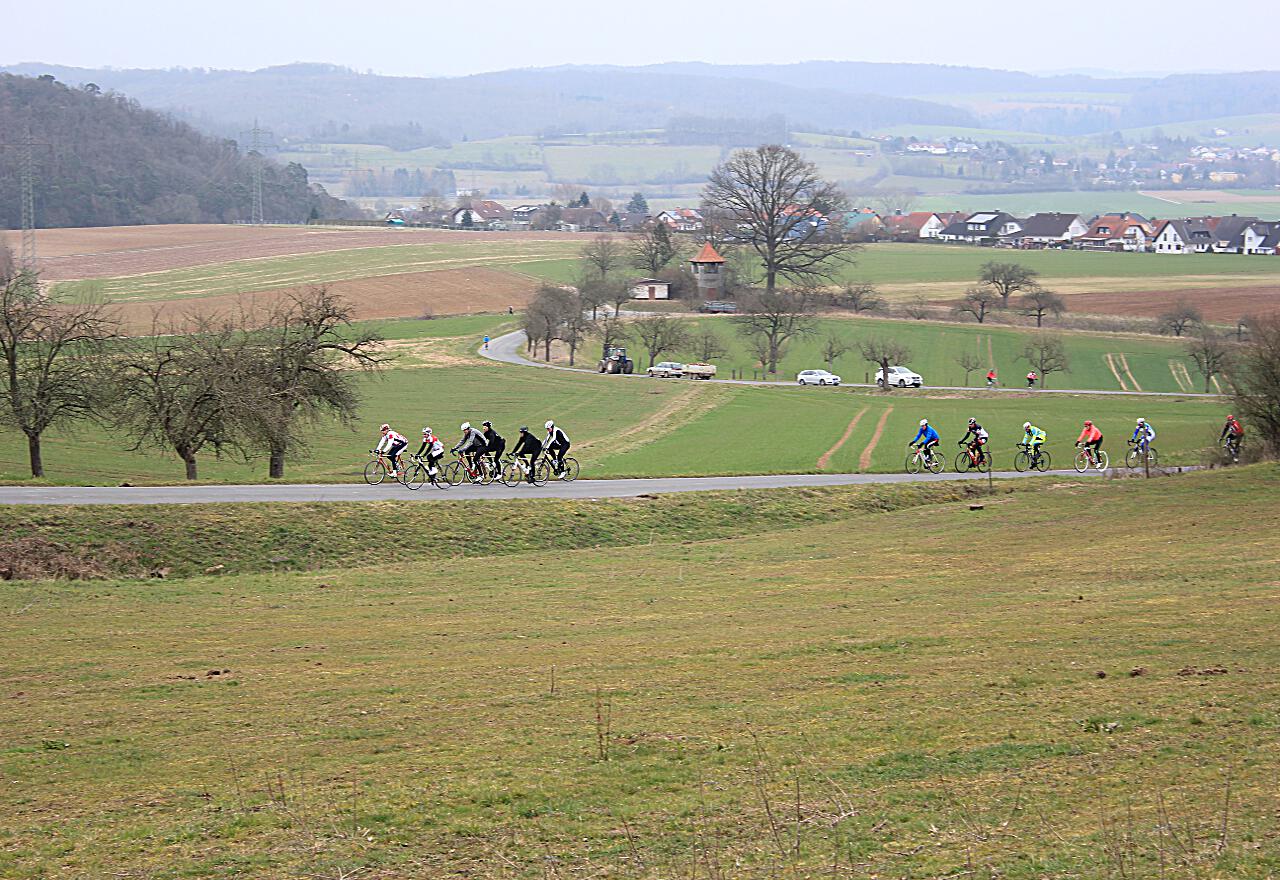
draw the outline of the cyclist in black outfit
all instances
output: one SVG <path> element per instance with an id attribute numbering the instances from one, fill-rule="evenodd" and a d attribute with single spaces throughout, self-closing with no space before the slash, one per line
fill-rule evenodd
<path id="1" fill-rule="evenodd" d="M 530 483 L 534 483 L 534 474 L 537 461 L 543 450 L 542 442 L 530 432 L 527 426 L 522 426 L 519 431 L 519 437 L 516 445 L 513 450 L 513 456 L 527 458 L 528 471 L 527 478 Z"/>
<path id="2" fill-rule="evenodd" d="M 500 459 L 506 447 L 506 440 L 494 430 L 491 422 L 486 420 L 482 424 L 482 435 L 485 441 L 486 447 L 485 451 L 491 459 L 494 474 L 500 473 L 501 466 Z"/>

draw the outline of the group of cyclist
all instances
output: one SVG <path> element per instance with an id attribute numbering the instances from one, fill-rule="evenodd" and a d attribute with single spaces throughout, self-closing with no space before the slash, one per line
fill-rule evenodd
<path id="1" fill-rule="evenodd" d="M 508 443 L 494 428 L 490 421 L 485 419 L 477 429 L 468 422 L 460 424 L 461 439 L 448 450 L 463 458 L 472 473 L 478 474 L 486 470 L 495 475 L 501 471 L 501 460 Z M 524 460 L 530 483 L 534 482 L 534 474 L 539 457 L 545 455 L 554 474 L 559 476 L 564 466 L 564 459 L 571 445 L 567 433 L 549 419 L 545 424 L 546 436 L 541 439 L 526 426 L 520 427 L 518 440 L 511 452 L 514 457 Z M 385 423 L 380 428 L 380 439 L 372 454 L 386 455 L 391 463 L 393 479 L 399 477 L 402 469 L 401 455 L 408 446 L 408 438 Z M 422 442 L 414 456 L 426 463 L 428 479 L 435 482 L 440 470 L 440 463 L 446 452 L 444 442 L 438 438 L 430 427 L 423 427 Z"/>
<path id="2" fill-rule="evenodd" d="M 981 461 L 985 447 L 989 440 L 989 432 L 974 418 L 969 418 L 966 433 L 957 444 L 967 450 L 975 464 Z M 1086 419 L 1075 445 L 1084 451 L 1091 463 L 1099 462 L 1104 438 L 1101 429 L 1091 420 Z M 941 441 L 939 434 L 926 417 L 920 421 L 917 433 L 907 447 L 929 455 Z M 1047 439 L 1047 432 L 1027 420 L 1023 426 L 1024 434 L 1020 444 L 1027 449 L 1033 466 L 1038 462 L 1042 448 Z M 1140 455 L 1147 455 L 1156 437 L 1155 427 L 1145 418 L 1139 417 L 1129 442 Z M 1237 461 L 1244 434 L 1243 427 L 1233 415 L 1228 415 L 1219 438 L 1220 442 L 1227 441 L 1227 447 L 1233 459 Z"/>

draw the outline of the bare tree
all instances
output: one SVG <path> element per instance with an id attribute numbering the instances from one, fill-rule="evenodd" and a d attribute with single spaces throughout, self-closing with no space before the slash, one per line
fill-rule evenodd
<path id="1" fill-rule="evenodd" d="M 881 390 L 888 391 L 893 387 L 888 380 L 890 366 L 903 364 L 911 358 L 911 350 L 901 343 L 887 336 L 877 335 L 865 339 L 858 344 L 861 356 L 879 367 L 883 378 L 880 384 Z"/>
<path id="2" fill-rule="evenodd" d="M 1249 427 L 1259 438 L 1266 454 L 1274 458 L 1280 456 L 1280 315 L 1273 314 L 1254 317 L 1249 324 L 1250 338 L 1241 348 L 1239 357 L 1233 366 L 1232 381 L 1236 410 Z"/>
<path id="3" fill-rule="evenodd" d="M 615 315 L 619 315 L 623 306 L 633 299 L 632 285 L 624 279 L 614 278 L 605 280 L 603 293 L 605 300 L 613 306 Z"/>
<path id="4" fill-rule="evenodd" d="M 1000 297 L 1002 307 L 1007 307 L 1011 295 L 1029 290 L 1036 285 L 1039 273 L 1035 270 L 1017 263 L 1006 263 L 995 261 L 989 261 L 981 266 L 978 278 L 979 285 L 989 288 Z"/>
<path id="5" fill-rule="evenodd" d="M 324 286 L 320 286 L 289 294 L 262 315 L 248 314 L 245 329 L 250 343 L 241 349 L 234 379 L 239 384 L 245 422 L 246 448 L 265 448 L 269 457 L 269 478 L 283 478 L 286 458 L 307 448 L 305 426 L 328 416 L 349 424 L 357 417 L 360 399 L 358 376 L 380 369 L 390 359 L 382 353 L 382 335 L 353 323 L 350 306 Z"/>
<path id="6" fill-rule="evenodd" d="M 753 350 L 763 351 L 762 368 L 773 374 L 777 374 L 777 365 L 791 339 L 811 335 L 817 329 L 811 314 L 811 306 L 808 295 L 803 292 L 765 290 L 741 299 L 738 304 L 743 311 L 732 318 L 740 334 L 752 343 Z M 759 347 L 762 340 L 763 348 Z"/>
<path id="7" fill-rule="evenodd" d="M 621 345 L 628 340 L 629 334 L 627 326 L 621 317 L 617 315 L 605 315 L 595 322 L 590 329 L 590 334 L 599 339 L 604 349 Z"/>
<path id="8" fill-rule="evenodd" d="M 647 225 L 644 230 L 631 237 L 630 261 L 632 266 L 653 276 L 657 275 L 678 255 L 678 248 L 671 235 L 669 227 L 664 222 L 652 222 Z"/>
<path id="9" fill-rule="evenodd" d="M 116 371 L 116 393 L 112 408 L 115 425 L 134 440 L 133 450 L 147 446 L 174 451 L 184 463 L 187 480 L 198 479 L 197 455 L 209 447 L 219 456 L 226 447 L 242 448 L 238 423 L 246 405 L 252 406 L 252 402 L 243 400 L 237 381 L 242 350 L 250 338 L 232 322 L 201 318 L 190 328 L 163 327 L 154 319 L 150 335 L 135 338 L 113 362 Z"/>
<path id="10" fill-rule="evenodd" d="M 544 360 L 551 361 L 551 343 L 559 337 L 562 323 L 567 310 L 565 302 L 573 296 L 566 289 L 544 282 L 528 305 L 522 320 L 522 328 L 533 345 L 534 352 L 542 344 L 544 352 Z"/>
<path id="11" fill-rule="evenodd" d="M 971 373 L 985 366 L 985 361 L 972 352 L 964 351 L 955 358 L 955 363 L 964 371 L 964 384 L 968 388 Z"/>
<path id="12" fill-rule="evenodd" d="M 1214 377 L 1223 373 L 1230 357 L 1230 351 L 1227 343 L 1221 335 L 1211 327 L 1201 324 L 1194 335 L 1188 338 L 1186 345 L 1187 358 L 1191 359 L 1204 379 L 1204 391 L 1209 394 Z"/>
<path id="13" fill-rule="evenodd" d="M 705 330 L 692 340 L 692 348 L 700 362 L 709 362 L 728 353 L 726 347 L 718 334 L 711 330 Z"/>
<path id="14" fill-rule="evenodd" d="M 903 314 L 912 319 L 917 320 L 923 320 L 929 317 L 931 306 L 930 302 L 924 295 L 917 295 L 905 303 L 902 307 Z"/>
<path id="15" fill-rule="evenodd" d="M 1042 327 L 1043 319 L 1048 315 L 1058 317 L 1067 311 L 1066 301 L 1051 290 L 1035 285 L 1020 297 L 1021 315 L 1035 319 L 1037 328 Z"/>
<path id="16" fill-rule="evenodd" d="M 879 295 L 874 285 L 868 282 L 845 284 L 841 291 L 833 296 L 833 303 L 836 307 L 857 313 L 882 311 L 886 303 Z"/>
<path id="17" fill-rule="evenodd" d="M 633 321 L 630 328 L 647 352 L 649 359 L 648 366 L 652 367 L 661 354 L 675 350 L 688 344 L 689 338 L 685 320 L 667 315 L 655 314 Z"/>
<path id="18" fill-rule="evenodd" d="M 592 322 L 597 320 L 600 308 L 611 300 L 612 293 L 608 281 L 599 277 L 592 271 L 587 271 L 576 280 L 575 284 L 584 312 L 590 310 Z"/>
<path id="19" fill-rule="evenodd" d="M 953 311 L 958 315 L 971 314 L 979 324 L 984 323 L 988 312 L 997 305 L 999 295 L 992 288 L 981 286 L 976 286 L 968 289 L 960 302 L 955 305 Z"/>
<path id="20" fill-rule="evenodd" d="M 117 325 L 101 303 L 81 304 L 60 304 L 42 295 L 35 274 L 10 269 L 0 288 L 0 353 L 5 371 L 6 406 L 3 417 L 26 436 L 32 477 L 44 477 L 41 442 L 43 434 L 51 428 L 102 415 L 110 366 L 106 358 L 106 344 L 117 335 Z"/>
<path id="21" fill-rule="evenodd" d="M 1070 360 L 1061 336 L 1043 331 L 1039 331 L 1029 338 L 1018 358 L 1026 361 L 1040 374 L 1042 387 L 1047 387 L 1048 374 L 1055 372 L 1070 372 Z"/>
<path id="22" fill-rule="evenodd" d="M 586 317 L 586 306 L 580 293 L 572 293 L 562 301 L 563 312 L 558 335 L 568 348 L 569 356 L 569 366 L 574 366 L 577 351 L 590 331 L 593 322 Z"/>
<path id="23" fill-rule="evenodd" d="M 1166 311 L 1158 316 L 1157 320 L 1161 331 L 1171 333 L 1176 337 L 1181 337 L 1191 325 L 1203 323 L 1202 313 L 1186 299 L 1179 299 Z"/>
<path id="24" fill-rule="evenodd" d="M 848 248 L 823 231 L 833 214 L 843 210 L 847 200 L 834 184 L 823 179 L 816 165 L 803 159 L 797 152 L 783 146 L 767 145 L 750 150 L 740 150 L 713 170 L 703 194 L 705 204 L 729 217 L 735 234 L 756 252 L 762 262 L 766 294 L 774 294 L 780 278 L 808 286 L 830 280 L 837 268 L 839 258 L 849 253 Z"/>
<path id="25" fill-rule="evenodd" d="M 834 362 L 852 350 L 852 345 L 845 339 L 834 334 L 829 334 L 823 343 L 822 356 L 829 370 L 834 366 Z"/>
<path id="26" fill-rule="evenodd" d="M 614 271 L 622 266 L 624 256 L 622 248 L 617 240 L 612 235 L 601 234 L 592 238 L 580 251 L 580 256 L 583 262 L 601 279 L 608 278 Z"/>

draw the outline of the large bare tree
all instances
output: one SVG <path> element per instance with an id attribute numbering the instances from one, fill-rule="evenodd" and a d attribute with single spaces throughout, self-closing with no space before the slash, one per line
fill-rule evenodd
<path id="1" fill-rule="evenodd" d="M 353 323 L 350 306 L 326 288 L 321 286 L 291 293 L 263 312 L 246 314 L 243 327 L 250 341 L 242 350 L 235 369 L 244 405 L 246 449 L 266 449 L 269 461 L 269 478 L 283 478 L 286 458 L 308 447 L 305 427 L 327 416 L 348 424 L 357 416 L 360 399 L 358 375 L 378 370 L 390 359 L 384 353 L 380 333 Z"/>
<path id="2" fill-rule="evenodd" d="M 995 291 L 1000 298 L 1002 307 L 1007 307 L 1010 297 L 1015 294 L 1029 290 L 1036 285 L 1039 273 L 1035 270 L 1017 263 L 1006 263 L 995 261 L 989 261 L 980 267 L 978 281 L 979 285 Z"/>
<path id="3" fill-rule="evenodd" d="M 1027 339 L 1022 352 L 1016 357 L 1029 363 L 1040 375 L 1042 387 L 1047 387 L 1047 376 L 1054 372 L 1070 372 L 1070 361 L 1062 336 L 1043 331 L 1039 331 Z"/>
<path id="4" fill-rule="evenodd" d="M 979 324 L 984 323 L 989 312 L 998 303 L 999 295 L 989 287 L 979 285 L 969 288 L 962 299 L 955 305 L 954 310 L 957 315 L 968 314 L 972 315 Z"/>
<path id="5" fill-rule="evenodd" d="M 1187 356 L 1195 365 L 1198 371 L 1204 379 L 1204 393 L 1211 393 L 1211 384 L 1215 376 L 1223 374 L 1228 364 L 1231 352 L 1227 342 L 1219 332 L 1208 326 L 1202 324 L 1186 343 Z"/>
<path id="6" fill-rule="evenodd" d="M 1044 318 L 1049 315 L 1056 317 L 1060 316 L 1068 310 L 1064 298 L 1054 292 L 1036 284 L 1021 296 L 1019 303 L 1022 316 L 1035 318 L 1037 328 L 1042 327 Z"/>
<path id="7" fill-rule="evenodd" d="M 880 385 L 882 391 L 889 391 L 893 387 L 888 380 L 890 366 L 905 364 L 911 357 L 910 349 L 898 341 L 886 335 L 875 335 L 866 338 L 859 343 L 859 349 L 863 359 L 877 365 L 881 371 L 882 381 Z"/>
<path id="8" fill-rule="evenodd" d="M 572 294 L 563 288 L 548 283 L 542 285 L 527 307 L 522 322 L 522 327 L 536 356 L 537 345 L 543 345 L 544 360 L 550 361 L 552 341 L 559 338 L 565 315 L 568 311 L 567 302 L 573 298 Z"/>
<path id="9" fill-rule="evenodd" d="M 640 232 L 631 237 L 630 259 L 631 266 L 647 273 L 651 276 L 655 276 L 668 266 L 678 254 L 679 250 L 666 223 L 658 221 L 650 223 Z"/>
<path id="10" fill-rule="evenodd" d="M 732 318 L 739 332 L 760 356 L 762 367 L 770 373 L 777 374 L 777 365 L 791 339 L 811 335 L 816 331 L 816 323 L 813 317 L 810 298 L 804 291 L 778 290 L 753 292 L 739 302 L 741 312 Z"/>
<path id="11" fill-rule="evenodd" d="M 648 366 L 652 367 L 660 355 L 680 348 L 688 344 L 689 338 L 686 322 L 681 319 L 661 314 L 654 314 L 631 322 L 630 329 L 648 354 L 649 361 Z"/>
<path id="12" fill-rule="evenodd" d="M 1157 320 L 1161 331 L 1171 333 L 1176 337 L 1182 337 L 1190 327 L 1203 322 L 1203 316 L 1200 310 L 1184 298 L 1178 300 L 1168 309 L 1158 316 Z"/>
<path id="13" fill-rule="evenodd" d="M 110 369 L 107 347 L 117 334 L 117 323 L 101 303 L 79 304 L 57 303 L 42 293 L 36 275 L 10 268 L 0 280 L 0 357 L 3 361 L 5 402 L 3 417 L 27 437 L 30 470 L 33 477 L 43 477 L 42 436 L 51 428 L 103 415 Z"/>
<path id="14" fill-rule="evenodd" d="M 1271 314 L 1253 318 L 1249 324 L 1250 338 L 1242 347 L 1232 371 L 1232 382 L 1236 409 L 1249 431 L 1259 438 L 1266 453 L 1273 457 L 1280 456 L 1280 315 Z"/>
<path id="15" fill-rule="evenodd" d="M 834 183 L 824 180 L 817 167 L 789 148 L 777 145 L 766 145 L 737 152 L 713 170 L 703 193 L 703 202 L 714 211 L 725 216 L 732 225 L 731 234 L 754 250 L 763 264 L 765 291 L 773 295 L 781 279 L 796 284 L 812 286 L 831 280 L 848 247 L 823 230 L 823 224 L 835 222 L 833 215 L 846 209 L 846 199 Z"/>
<path id="16" fill-rule="evenodd" d="M 598 278 L 605 279 L 611 276 L 613 272 L 624 264 L 624 254 L 622 246 L 613 236 L 606 234 L 601 234 L 592 238 L 580 251 L 580 256 L 582 260 Z"/>

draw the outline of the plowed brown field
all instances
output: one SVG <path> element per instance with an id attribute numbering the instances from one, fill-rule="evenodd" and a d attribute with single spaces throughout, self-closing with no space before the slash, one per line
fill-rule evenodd
<path id="1" fill-rule="evenodd" d="M 365 247 L 443 243 L 502 241 L 584 240 L 583 236 L 570 233 L 524 232 L 469 232 L 435 229 L 360 227 L 273 226 L 267 227 L 195 224 L 38 230 L 37 239 L 41 276 L 48 281 L 117 277 L 239 260 Z M 17 232 L 0 232 L 12 249 L 20 247 Z"/>
<path id="2" fill-rule="evenodd" d="M 426 313 L 437 315 L 505 312 L 509 307 L 520 308 L 530 299 L 538 284 L 534 278 L 480 266 L 460 269 L 382 276 L 329 283 L 328 288 L 350 302 L 357 319 L 419 317 Z M 252 294 L 219 296 L 164 302 L 127 303 L 120 306 L 119 311 L 127 327 L 135 331 L 149 330 L 157 314 L 161 324 L 180 323 L 185 316 L 210 315 L 233 312 L 244 302 L 266 307 L 288 294 L 288 290 L 271 290 Z"/>
<path id="3" fill-rule="evenodd" d="M 1173 303 L 1184 300 L 1196 306 L 1208 320 L 1219 322 L 1233 322 L 1245 315 L 1280 311 L 1280 286 L 1179 290 L 1157 290 L 1126 292 L 1073 294 L 1066 298 L 1072 312 L 1134 316 L 1155 317 L 1168 309 Z"/>

